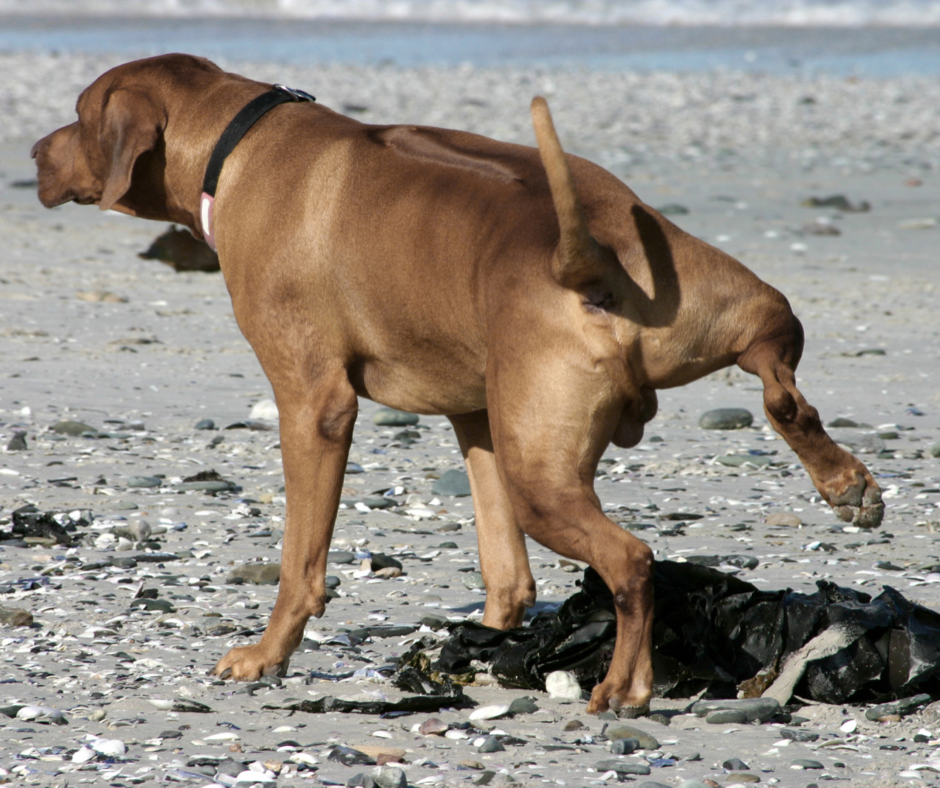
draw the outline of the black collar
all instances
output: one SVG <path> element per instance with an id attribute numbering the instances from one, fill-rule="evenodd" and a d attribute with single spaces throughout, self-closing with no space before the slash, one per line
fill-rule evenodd
<path id="1" fill-rule="evenodd" d="M 272 89 L 258 96 L 243 107 L 228 125 L 220 137 L 209 159 L 204 178 L 201 202 L 201 217 L 203 234 L 207 242 L 214 249 L 214 230 L 211 216 L 216 189 L 225 160 L 252 126 L 271 109 L 283 103 L 305 101 L 312 102 L 316 100 L 313 96 L 303 91 L 276 84 Z"/>

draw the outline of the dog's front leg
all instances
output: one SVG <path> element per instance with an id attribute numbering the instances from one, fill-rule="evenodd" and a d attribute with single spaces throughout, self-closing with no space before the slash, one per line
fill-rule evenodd
<path id="1" fill-rule="evenodd" d="M 291 654 L 300 642 L 309 617 L 322 615 L 326 600 L 325 577 L 327 557 L 342 488 L 342 484 L 358 406 L 357 398 L 343 369 L 329 375 L 322 375 L 314 381 L 306 380 L 287 383 L 273 379 L 280 416 L 280 431 L 287 503 L 287 516 L 283 543 L 279 593 L 267 627 L 259 644 L 232 649 L 215 667 L 213 672 L 222 678 L 253 681 L 264 675 L 285 675 Z"/>

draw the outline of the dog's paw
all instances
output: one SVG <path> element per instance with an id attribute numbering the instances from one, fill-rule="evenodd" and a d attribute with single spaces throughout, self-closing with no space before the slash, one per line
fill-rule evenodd
<path id="1" fill-rule="evenodd" d="M 883 520 L 884 512 L 881 490 L 869 474 L 858 474 L 857 481 L 839 494 L 829 497 L 834 512 L 841 520 L 852 523 L 856 527 L 868 529 L 877 528 Z"/>
<path id="2" fill-rule="evenodd" d="M 253 681 L 265 676 L 285 676 L 289 665 L 289 658 L 278 658 L 271 655 L 259 645 L 254 645 L 234 648 L 216 664 L 210 673 L 224 680 L 247 681 Z"/>
<path id="3" fill-rule="evenodd" d="M 612 711 L 621 719 L 632 719 L 648 715 L 650 710 L 649 699 L 649 693 L 644 693 L 645 698 L 631 697 L 630 693 L 623 692 L 619 693 L 613 691 L 603 683 L 594 688 L 586 710 L 590 714 L 598 714 L 605 711 Z"/>

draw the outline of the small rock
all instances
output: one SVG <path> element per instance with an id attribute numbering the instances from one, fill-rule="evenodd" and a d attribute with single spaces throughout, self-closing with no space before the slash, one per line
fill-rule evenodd
<path id="1" fill-rule="evenodd" d="M 33 623 L 33 615 L 28 611 L 23 609 L 13 608 L 5 608 L 0 605 L 0 625 L 15 627 L 30 627 Z"/>
<path id="2" fill-rule="evenodd" d="M 824 769 L 824 765 L 817 760 L 811 759 L 796 759 L 791 763 L 791 768 L 807 770 L 819 770 Z"/>
<path id="3" fill-rule="evenodd" d="M 349 778 L 346 784 L 347 788 L 375 788 L 375 783 L 372 777 L 364 773 L 358 773 Z"/>
<path id="4" fill-rule="evenodd" d="M 731 758 L 726 760 L 722 763 L 722 767 L 728 771 L 737 772 L 744 772 L 749 769 L 748 765 L 738 758 Z"/>
<path id="5" fill-rule="evenodd" d="M 665 216 L 678 215 L 686 215 L 689 213 L 689 209 L 685 205 L 674 203 L 667 203 L 656 209 L 660 214 Z"/>
<path id="6" fill-rule="evenodd" d="M 77 436 L 88 434 L 98 434 L 98 430 L 91 426 L 81 422 L 69 420 L 63 420 L 54 425 L 51 429 L 52 432 L 62 435 Z"/>
<path id="7" fill-rule="evenodd" d="M 928 450 L 931 456 L 935 458 L 940 458 L 940 441 L 932 443 L 929 447 Z"/>
<path id="8" fill-rule="evenodd" d="M 746 722 L 758 721 L 762 723 L 766 722 L 780 712 L 780 704 L 772 698 L 754 698 L 746 699 L 706 700 L 695 702 L 690 711 L 700 717 L 707 715 L 714 711 L 725 710 L 737 711 L 744 714 Z"/>
<path id="9" fill-rule="evenodd" d="M 639 742 L 636 738 L 616 738 L 611 740 L 609 748 L 611 753 L 617 755 L 629 755 L 640 747 Z"/>
<path id="10" fill-rule="evenodd" d="M 463 573 L 461 579 L 462 584 L 469 590 L 481 590 L 485 589 L 485 584 L 481 573 L 476 571 Z"/>
<path id="11" fill-rule="evenodd" d="M 403 570 L 396 567 L 386 567 L 373 572 L 374 576 L 383 579 L 393 579 L 403 575 Z"/>
<path id="12" fill-rule="evenodd" d="M 365 753 L 349 747 L 341 746 L 335 746 L 330 751 L 327 757 L 328 761 L 339 762 L 346 766 L 361 765 L 375 765 L 375 759 Z"/>
<path id="13" fill-rule="evenodd" d="M 438 718 L 429 718 L 419 725 L 418 732 L 422 735 L 443 735 L 449 729 L 449 725 Z"/>
<path id="14" fill-rule="evenodd" d="M 194 427 L 195 430 L 216 430 L 216 425 L 213 419 L 209 418 L 205 418 L 197 422 Z"/>
<path id="15" fill-rule="evenodd" d="M 545 676 L 545 686 L 549 697 L 574 700 L 579 700 L 582 696 L 582 690 L 578 681 L 573 673 L 566 671 L 554 671 Z"/>
<path id="16" fill-rule="evenodd" d="M 587 726 L 586 726 L 579 720 L 575 719 L 568 722 L 564 727 L 564 731 L 569 732 L 581 730 L 587 730 Z"/>
<path id="17" fill-rule="evenodd" d="M 137 475 L 128 477 L 126 484 L 127 488 L 158 488 L 164 483 L 162 478 L 151 476 L 144 476 Z"/>
<path id="18" fill-rule="evenodd" d="M 419 423 L 420 417 L 416 414 L 398 410 L 392 408 L 382 407 L 373 416 L 373 423 L 379 426 L 398 427 L 412 426 Z"/>
<path id="19" fill-rule="evenodd" d="M 470 485 L 468 476 L 465 471 L 457 469 L 450 469 L 442 474 L 440 478 L 435 482 L 432 488 L 432 493 L 436 495 L 445 495 L 457 497 L 465 497 L 471 495 Z"/>
<path id="20" fill-rule="evenodd" d="M 710 712 L 704 717 L 707 724 L 747 724 L 748 720 L 747 715 L 742 711 L 730 709 L 723 709 Z"/>
<path id="21" fill-rule="evenodd" d="M 702 429 L 719 430 L 732 430 L 748 427 L 753 424 L 753 416 L 748 410 L 741 408 L 722 408 L 706 412 L 699 418 L 699 425 Z"/>
<path id="22" fill-rule="evenodd" d="M 660 745 L 657 739 L 653 736 L 638 728 L 632 726 L 617 724 L 609 727 L 604 731 L 605 735 L 611 740 L 620 739 L 632 739 L 636 740 L 640 749 L 652 751 L 659 749 Z"/>
<path id="23" fill-rule="evenodd" d="M 853 204 L 842 193 L 821 198 L 817 197 L 810 197 L 801 204 L 807 207 L 813 207 L 832 208 L 844 212 L 866 212 L 870 210 L 870 204 L 866 201 L 862 201 Z"/>
<path id="24" fill-rule="evenodd" d="M 596 763 L 594 768 L 599 772 L 613 771 L 620 775 L 640 775 L 642 776 L 651 774 L 651 769 L 649 765 L 641 763 L 631 763 L 610 759 L 600 761 Z"/>
<path id="25" fill-rule="evenodd" d="M 505 747 L 496 736 L 488 736 L 482 744 L 477 749 L 478 752 L 483 753 L 491 753 L 504 751 Z"/>
<path id="26" fill-rule="evenodd" d="M 801 518 L 796 514 L 785 512 L 776 512 L 768 515 L 765 519 L 765 524 L 772 526 L 798 527 L 803 524 Z"/>
<path id="27" fill-rule="evenodd" d="M 379 788 L 407 788 L 407 777 L 404 770 L 398 767 L 384 765 L 386 766 L 380 766 L 373 770 L 372 775 L 375 785 Z"/>
<path id="28" fill-rule="evenodd" d="M 420 624 L 427 627 L 432 630 L 435 631 L 448 627 L 450 623 L 446 617 L 436 614 L 429 613 L 422 615 L 420 620 Z"/>
<path id="29" fill-rule="evenodd" d="M 912 713 L 919 707 L 928 704 L 931 700 L 931 696 L 927 694 L 921 694 L 911 697 L 887 703 L 875 705 L 866 710 L 865 716 L 868 720 L 877 721 L 889 716 L 895 715 L 902 717 Z"/>
<path id="30" fill-rule="evenodd" d="M 270 563 L 258 563 L 246 564 L 231 571 L 226 578 L 225 583 L 230 584 L 247 583 L 263 585 L 279 584 L 280 572 L 280 563 Z"/>
<path id="31" fill-rule="evenodd" d="M 531 714 L 537 712 L 539 709 L 534 699 L 527 696 L 513 699 L 509 706 L 508 713 L 510 716 L 520 714 Z"/>
<path id="32" fill-rule="evenodd" d="M 819 738 L 819 734 L 812 731 L 799 729 L 792 729 L 784 728 L 779 732 L 782 738 L 798 742 L 807 743 L 816 742 Z"/>
<path id="33" fill-rule="evenodd" d="M 16 431 L 7 444 L 6 449 L 8 451 L 24 451 L 28 449 L 27 444 L 25 439 L 27 434 L 25 431 Z"/>

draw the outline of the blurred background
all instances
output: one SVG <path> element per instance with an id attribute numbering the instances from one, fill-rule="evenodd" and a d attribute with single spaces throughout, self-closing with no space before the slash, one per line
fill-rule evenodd
<path id="1" fill-rule="evenodd" d="M 252 60 L 298 64 L 337 63 L 410 66 L 471 64 L 478 67 L 535 65 L 619 70 L 696 71 L 721 69 L 775 74 L 895 76 L 903 74 L 940 75 L 940 0 L 28 0 L 0 0 L 0 52 L 42 51 L 140 55 L 177 51 L 197 52 L 215 59 Z"/>

